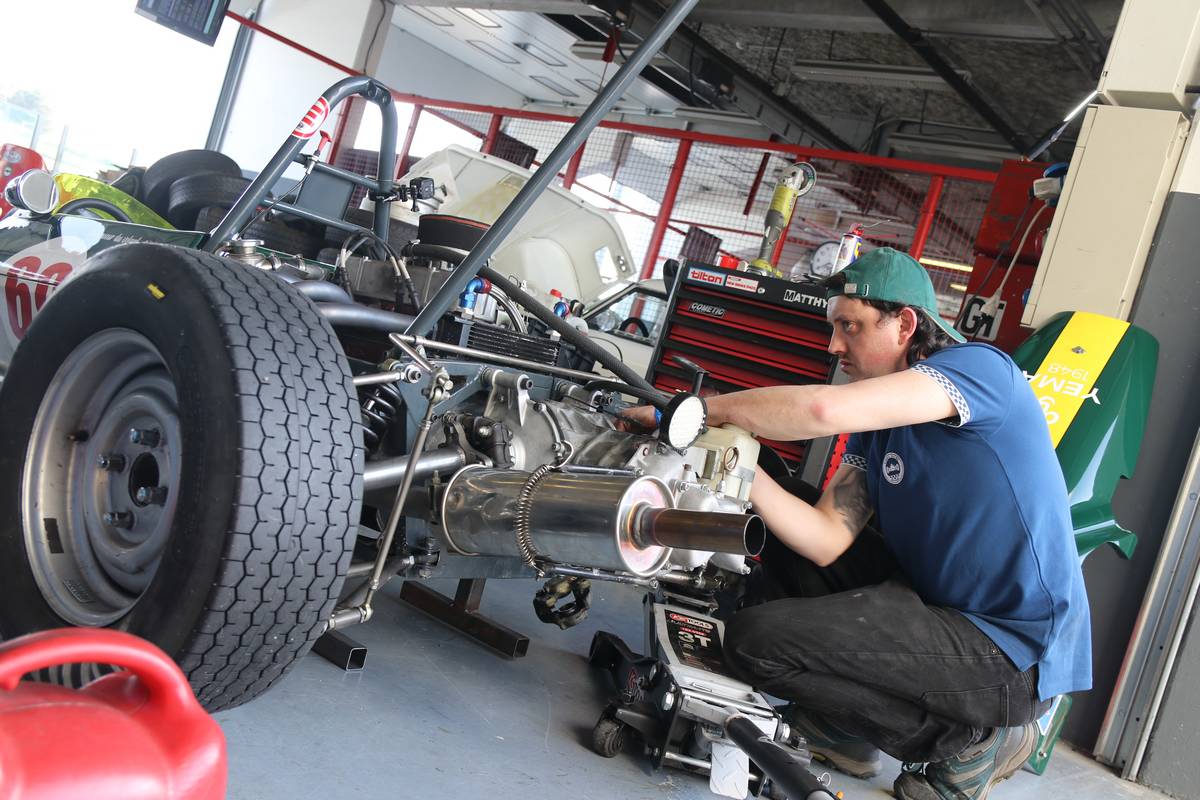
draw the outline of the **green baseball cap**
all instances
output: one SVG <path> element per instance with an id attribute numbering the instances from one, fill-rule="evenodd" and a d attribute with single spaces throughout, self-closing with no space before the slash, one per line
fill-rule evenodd
<path id="1" fill-rule="evenodd" d="M 939 315 L 935 291 L 927 271 L 920 263 L 907 254 L 889 247 L 884 247 L 868 251 L 838 273 L 846 282 L 842 285 L 829 288 L 827 299 L 841 295 L 863 299 L 898 303 L 919 309 L 955 341 L 965 342 L 965 338 Z"/>

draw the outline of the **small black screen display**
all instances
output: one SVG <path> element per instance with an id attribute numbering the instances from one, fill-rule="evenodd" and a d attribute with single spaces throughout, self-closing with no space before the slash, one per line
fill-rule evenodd
<path id="1" fill-rule="evenodd" d="M 229 0 L 137 0 L 136 12 L 160 24 L 210 46 L 214 44 L 229 4 Z"/>

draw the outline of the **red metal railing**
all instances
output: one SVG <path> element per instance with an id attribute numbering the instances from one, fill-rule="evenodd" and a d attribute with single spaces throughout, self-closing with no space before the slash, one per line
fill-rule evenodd
<path id="1" fill-rule="evenodd" d="M 834 240 L 853 225 L 864 225 L 868 244 L 893 246 L 941 263 L 928 268 L 948 316 L 953 316 L 966 285 L 964 266 L 973 263 L 972 245 L 997 173 L 794 145 L 776 141 L 724 136 L 605 120 L 559 175 L 562 187 L 615 214 L 645 277 L 657 274 L 666 257 L 675 257 L 689 228 L 697 227 L 721 238 L 716 252 L 735 259 L 754 259 L 762 236 L 761 224 L 772 197 L 772 179 L 794 160 L 805 159 L 818 168 L 818 188 L 802 199 L 773 256 L 782 270 L 804 271 L 815 247 Z M 432 120 L 448 123 L 478 139 L 481 152 L 492 153 L 502 135 L 538 150 L 532 166 L 537 167 L 577 118 L 566 115 L 436 99 L 392 91 L 395 101 L 413 106 L 398 156 L 402 169 L 412 151 L 420 127 Z M 233 12 L 226 12 L 231 19 L 346 74 L 363 74 Z"/>

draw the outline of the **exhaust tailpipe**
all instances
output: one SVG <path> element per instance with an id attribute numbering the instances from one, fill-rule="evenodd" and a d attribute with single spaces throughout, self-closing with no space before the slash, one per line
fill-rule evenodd
<path id="1" fill-rule="evenodd" d="M 637 523 L 637 538 L 646 546 L 653 544 L 666 547 L 750 556 L 757 556 L 765 546 L 766 528 L 760 516 L 747 514 L 704 512 L 666 508 L 644 508 L 639 515 Z"/>

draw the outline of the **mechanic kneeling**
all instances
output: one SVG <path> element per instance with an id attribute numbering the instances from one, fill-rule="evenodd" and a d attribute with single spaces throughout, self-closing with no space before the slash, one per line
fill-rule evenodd
<path id="1" fill-rule="evenodd" d="M 846 455 L 822 496 L 796 485 L 782 486 L 759 470 L 750 499 L 774 535 L 763 555 L 763 569 L 748 584 L 746 606 L 727 622 L 726 655 L 732 672 L 763 691 L 795 702 L 788 719 L 818 755 L 846 773 L 868 778 L 879 770 L 879 748 L 906 763 L 894 786 L 900 800 L 981 799 L 1029 758 L 1038 739 L 1035 721 L 1059 694 L 1091 688 L 1090 622 L 1081 569 L 1075 551 L 1066 489 L 1041 408 L 1021 371 L 1006 354 L 988 345 L 969 343 L 940 319 L 929 275 L 913 258 L 888 247 L 869 252 L 828 281 L 832 352 L 852 381 L 847 384 L 764 388 L 709 398 L 709 425 L 732 423 L 769 439 L 799 440 L 850 432 Z M 653 409 L 633 409 L 634 421 L 650 421 Z M 866 527 L 874 513 L 879 531 Z"/>

